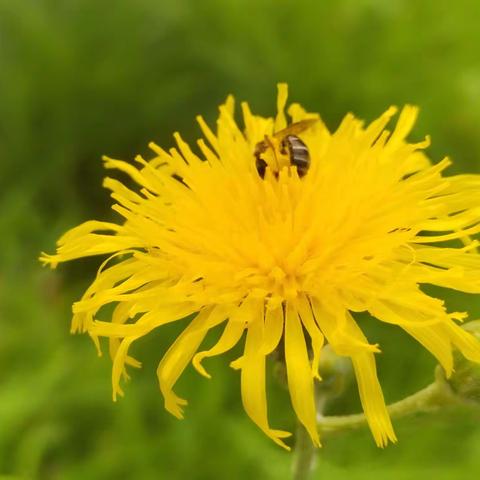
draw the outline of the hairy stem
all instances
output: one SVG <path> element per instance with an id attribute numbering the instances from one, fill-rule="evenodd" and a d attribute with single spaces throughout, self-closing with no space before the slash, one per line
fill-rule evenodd
<path id="1" fill-rule="evenodd" d="M 429 412 L 445 405 L 459 403 L 460 401 L 457 396 L 453 393 L 449 385 L 443 380 L 437 377 L 437 380 L 423 389 L 399 401 L 387 406 L 387 410 L 392 418 L 397 418 L 420 412 Z M 318 415 L 318 421 L 319 427 L 321 432 L 325 432 L 356 428 L 365 425 L 367 421 L 365 415 L 363 413 L 343 416 L 328 416 Z"/>

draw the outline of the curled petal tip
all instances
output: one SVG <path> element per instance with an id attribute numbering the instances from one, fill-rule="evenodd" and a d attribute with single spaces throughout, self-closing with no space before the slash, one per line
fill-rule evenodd
<path id="1" fill-rule="evenodd" d="M 207 372 L 201 363 L 205 356 L 200 353 L 198 353 L 193 357 L 192 362 L 192 364 L 199 374 L 209 379 L 211 379 L 211 375 Z"/>

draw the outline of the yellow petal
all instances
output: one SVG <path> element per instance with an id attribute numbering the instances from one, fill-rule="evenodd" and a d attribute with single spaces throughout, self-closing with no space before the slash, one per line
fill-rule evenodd
<path id="1" fill-rule="evenodd" d="M 102 159 L 103 159 L 105 168 L 110 169 L 116 169 L 121 171 L 127 174 L 133 180 L 139 185 L 150 190 L 155 191 L 155 188 L 149 183 L 147 179 L 139 170 L 129 163 L 125 162 L 125 161 L 113 159 L 107 156 L 103 156 Z"/>
<path id="2" fill-rule="evenodd" d="M 407 325 L 400 325 L 403 329 L 413 337 L 429 351 L 438 361 L 441 364 L 445 371 L 446 376 L 449 377 L 453 370 L 453 363 L 452 348 L 450 339 L 440 324 L 429 326 L 414 326 L 409 324 Z"/>
<path id="3" fill-rule="evenodd" d="M 245 323 L 232 320 L 229 320 L 226 325 L 221 337 L 215 345 L 207 351 L 199 352 L 193 357 L 192 363 L 198 372 L 207 378 L 211 378 L 210 374 L 204 368 L 201 363 L 204 358 L 212 357 L 224 353 L 231 349 L 237 344 L 241 337 L 245 328 Z"/>
<path id="4" fill-rule="evenodd" d="M 374 356 L 372 353 L 360 353 L 351 357 L 354 368 L 359 390 L 362 405 L 368 422 L 376 443 L 378 447 L 383 447 L 387 445 L 388 441 L 396 442 L 396 437 L 391 423 L 377 375 Z"/>
<path id="5" fill-rule="evenodd" d="M 311 308 L 307 298 L 303 296 L 298 300 L 298 310 L 302 322 L 310 336 L 313 350 L 312 370 L 312 374 L 314 378 L 321 380 L 319 373 L 320 354 L 324 343 L 324 337 L 315 322 Z"/>
<path id="6" fill-rule="evenodd" d="M 418 107 L 410 105 L 405 105 L 401 112 L 394 131 L 391 136 L 387 144 L 388 148 L 397 147 L 399 143 L 405 139 L 412 129 L 418 115 Z"/>
<path id="7" fill-rule="evenodd" d="M 293 407 L 299 420 L 304 426 L 308 432 L 313 442 L 316 446 L 320 446 L 320 442 L 317 429 L 316 414 L 313 379 L 304 336 L 301 323 L 297 312 L 289 302 L 286 311 L 285 336 L 285 357 L 290 395 Z"/>
<path id="8" fill-rule="evenodd" d="M 257 319 L 249 323 L 241 372 L 241 385 L 242 399 L 245 410 L 251 419 L 277 444 L 288 450 L 291 449 L 280 439 L 290 436 L 289 432 L 273 430 L 269 427 L 267 413 L 266 387 L 265 384 L 265 356 L 262 352 L 263 334 L 264 328 L 263 319 L 260 315 Z M 258 310 L 258 314 L 261 315 L 261 310 Z"/>
<path id="9" fill-rule="evenodd" d="M 122 340 L 117 350 L 113 361 L 112 370 L 112 389 L 113 401 L 117 401 L 117 395 L 123 396 L 124 393 L 120 385 L 120 380 L 121 376 L 125 373 L 125 364 L 127 357 L 128 350 L 132 343 L 136 340 L 142 336 L 140 335 L 136 336 L 132 336 Z"/>
<path id="10" fill-rule="evenodd" d="M 245 135 L 247 139 L 252 147 L 264 139 L 265 135 L 271 135 L 273 130 L 273 120 L 270 118 L 266 118 L 255 115 L 252 114 L 248 105 L 245 101 L 241 104 L 245 126 Z"/>
<path id="11" fill-rule="evenodd" d="M 56 255 L 41 254 L 40 259 L 44 264 L 48 264 L 54 269 L 58 263 L 83 257 L 111 253 L 119 255 L 121 251 L 127 253 L 131 249 L 141 245 L 142 241 L 132 236 L 125 234 L 124 227 L 106 222 L 88 221 L 70 230 L 57 242 L 58 246 Z M 95 233 L 94 232 L 103 230 L 115 232 L 117 235 L 110 235 Z"/>
<path id="12" fill-rule="evenodd" d="M 219 151 L 218 139 L 212 131 L 208 126 L 202 116 L 198 115 L 196 118 L 201 130 L 205 137 L 209 142 L 213 149 L 218 153 Z"/>
<path id="13" fill-rule="evenodd" d="M 95 320 L 89 328 L 89 332 L 97 336 L 118 337 L 143 336 L 159 326 L 164 325 L 186 317 L 194 312 L 192 305 L 173 304 L 175 305 L 163 305 L 149 311 L 143 315 L 133 323 L 125 324 L 122 322 L 107 322 Z M 129 309 L 129 315 L 131 314 Z"/>
<path id="14" fill-rule="evenodd" d="M 452 342 L 469 361 L 480 363 L 480 341 L 473 335 L 452 321 L 443 325 L 442 325 L 449 335 Z"/>
<path id="15" fill-rule="evenodd" d="M 183 418 L 183 412 L 181 406 L 186 405 L 186 401 L 176 396 L 172 390 L 173 387 L 187 365 L 203 340 L 209 328 L 217 324 L 225 319 L 225 313 L 223 309 L 215 308 L 204 308 L 194 319 L 190 324 L 175 341 L 162 359 L 157 369 L 157 374 L 161 391 L 164 397 L 166 410 L 178 418 Z"/>
<path id="16" fill-rule="evenodd" d="M 287 123 L 284 111 L 288 97 L 288 85 L 285 83 L 280 83 L 276 85 L 278 89 L 277 104 L 277 115 L 275 120 L 274 131 L 277 132 L 287 127 Z"/>
<path id="17" fill-rule="evenodd" d="M 124 323 L 128 318 L 129 303 L 118 305 L 113 314 L 112 323 L 107 322 L 93 321 L 88 331 L 99 351 L 98 336 L 106 336 L 110 337 L 110 354 L 113 360 L 112 373 L 113 399 L 115 402 L 118 394 L 123 396 L 123 392 L 120 386 L 120 377 L 128 378 L 125 366 L 126 364 L 136 368 L 141 368 L 141 363 L 128 355 L 128 351 L 132 343 L 160 325 L 185 317 L 188 313 L 188 309 L 182 311 L 178 306 L 152 311 L 145 314 L 133 324 L 124 325 Z M 124 336 L 122 340 L 117 339 Z"/>
<path id="18" fill-rule="evenodd" d="M 369 146 L 373 144 L 375 140 L 377 140 L 379 136 L 387 124 L 397 111 L 397 109 L 395 106 L 391 106 L 378 118 L 370 123 L 363 134 L 364 138 L 365 146 Z"/>
<path id="19" fill-rule="evenodd" d="M 340 354 L 345 354 L 343 342 L 345 338 L 351 339 L 352 345 L 345 350 L 352 360 L 357 380 L 361 402 L 371 430 L 377 445 L 382 447 L 386 445 L 388 439 L 395 443 L 396 439 L 385 403 L 382 391 L 377 377 L 374 354 L 363 347 L 369 343 L 351 315 L 347 312 L 332 313 L 327 309 L 316 299 L 312 298 L 311 303 L 315 317 L 321 328 L 334 350 L 338 353 L 339 349 L 337 342 L 339 337 L 336 333 L 341 326 L 348 333 L 341 338 Z"/>
<path id="20" fill-rule="evenodd" d="M 448 376 L 452 373 L 453 365 L 452 347 L 449 336 L 442 324 L 451 322 L 444 309 L 443 303 L 426 295 L 415 287 L 410 290 L 397 289 L 388 300 L 373 302 L 369 309 L 370 313 L 380 320 L 398 325 L 413 337 L 428 350 L 432 353 L 442 366 Z"/>
<path id="21" fill-rule="evenodd" d="M 335 352 L 339 355 L 350 356 L 361 351 L 376 353 L 380 351 L 377 345 L 369 344 L 367 340 L 361 333 L 355 321 L 351 318 L 351 314 L 337 302 L 332 303 L 336 307 L 330 306 L 328 309 L 313 298 L 310 299 L 313 310 L 315 319 L 321 330 L 328 340 Z"/>
<path id="22" fill-rule="evenodd" d="M 268 355 L 276 349 L 281 339 L 284 329 L 284 315 L 281 307 L 274 308 L 267 308 L 265 312 L 265 326 L 264 337 L 262 345 L 262 350 L 265 355 Z"/>
<path id="23" fill-rule="evenodd" d="M 128 320 L 129 316 L 128 312 L 131 305 L 127 302 L 119 303 L 115 308 L 112 315 L 112 324 L 124 324 Z M 113 361 L 121 341 L 116 337 L 109 337 L 109 353 L 112 360 Z"/>

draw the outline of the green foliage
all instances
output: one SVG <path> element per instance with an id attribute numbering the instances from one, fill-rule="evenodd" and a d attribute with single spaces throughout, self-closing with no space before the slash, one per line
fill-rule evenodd
<path id="1" fill-rule="evenodd" d="M 68 336 L 70 306 L 95 272 L 95 261 L 65 266 L 57 272 L 42 271 L 36 260 L 40 250 L 53 251 L 55 239 L 67 228 L 91 217 L 111 219 L 108 196 L 101 188 L 101 153 L 124 159 L 145 151 L 149 140 L 171 147 L 173 131 L 179 130 L 192 141 L 200 134 L 193 120 L 198 112 L 213 122 L 217 106 L 229 92 L 249 101 L 256 112 L 273 114 L 276 82 L 288 81 L 292 99 L 321 114 L 332 128 L 348 110 L 370 120 L 391 104 L 416 103 L 423 109 L 414 137 L 432 134 L 431 157 L 453 156 L 456 171 L 480 170 L 480 59 L 479 2 L 475 0 L 443 1 L 315 0 L 163 0 L 23 0 L 0 0 L 0 478 L 97 479 L 132 478 L 146 479 L 289 478 L 291 457 L 272 443 L 247 419 L 240 405 L 238 372 L 228 370 L 228 357 L 209 361 L 214 378 L 208 382 L 189 370 L 179 384 L 179 391 L 191 401 L 182 423 L 165 413 L 155 378 L 156 363 L 182 325 L 169 326 L 139 344 L 134 352 L 144 363 L 117 405 L 111 402 L 109 359 L 98 359 L 87 338 Z M 410 479 L 428 473 L 442 479 L 474 476 L 480 472 L 480 433 L 471 410 L 396 423 L 400 444 L 378 451 L 366 430 L 327 439 L 318 478 Z M 372 341 L 380 341 L 386 353 L 379 358 L 379 367 L 388 400 L 396 400 L 429 382 L 433 361 L 406 335 L 360 319 Z M 286 393 L 272 384 L 271 407 L 272 426 L 294 428 Z M 469 309 L 475 319 L 480 313 L 478 299 L 452 294 L 447 300 L 459 310 Z M 332 406 L 332 413 L 351 412 L 359 408 L 354 387 L 346 398 Z"/>

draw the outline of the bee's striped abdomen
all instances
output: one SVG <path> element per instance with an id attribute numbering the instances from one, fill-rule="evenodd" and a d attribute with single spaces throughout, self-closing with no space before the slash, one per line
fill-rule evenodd
<path id="1" fill-rule="evenodd" d="M 288 149 L 288 153 L 290 158 L 290 163 L 297 167 L 297 172 L 299 177 L 303 177 L 307 172 L 309 168 L 310 164 L 310 157 L 308 148 L 302 140 L 298 137 L 294 135 L 287 135 L 282 141 L 282 150 Z"/>

